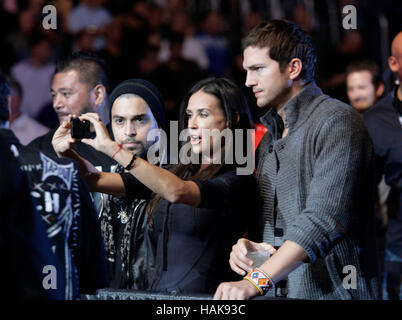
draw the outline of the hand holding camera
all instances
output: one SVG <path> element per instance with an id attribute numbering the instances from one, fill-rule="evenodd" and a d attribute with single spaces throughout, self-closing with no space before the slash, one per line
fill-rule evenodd
<path id="1" fill-rule="evenodd" d="M 78 118 L 72 118 L 70 122 L 71 134 L 72 138 L 81 140 L 82 139 L 91 139 L 95 138 L 96 134 L 96 132 L 94 132 L 93 127 L 90 122 L 91 121 L 83 120 L 82 121 Z"/>

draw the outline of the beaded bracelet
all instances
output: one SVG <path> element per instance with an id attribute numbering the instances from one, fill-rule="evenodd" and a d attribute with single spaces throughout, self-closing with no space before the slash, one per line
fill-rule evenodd
<path id="1" fill-rule="evenodd" d="M 265 273 L 259 269 L 258 268 L 254 268 L 251 272 L 246 275 L 243 279 L 245 279 L 252 283 L 258 290 L 262 296 L 265 296 L 268 291 L 273 287 L 273 282 L 271 278 Z"/>

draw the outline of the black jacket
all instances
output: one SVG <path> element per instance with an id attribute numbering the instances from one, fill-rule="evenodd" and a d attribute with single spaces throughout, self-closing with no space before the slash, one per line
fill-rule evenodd
<path id="1" fill-rule="evenodd" d="M 31 195 L 36 204 L 36 208 L 45 224 L 46 232 L 53 250 L 64 266 L 61 272 L 64 276 L 65 286 L 64 299 L 78 299 L 80 292 L 92 293 L 96 289 L 108 286 L 103 240 L 101 236 L 100 227 L 87 186 L 79 177 L 78 165 L 67 159 L 60 159 L 56 161 L 38 150 L 29 146 L 25 147 L 20 144 L 12 132 L 8 130 L 0 130 L 0 136 L 7 140 L 14 155 L 20 162 L 22 170 L 26 172 L 30 181 Z"/>

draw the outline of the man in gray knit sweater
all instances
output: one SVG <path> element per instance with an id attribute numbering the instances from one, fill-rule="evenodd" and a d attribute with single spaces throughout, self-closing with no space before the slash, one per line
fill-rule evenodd
<path id="1" fill-rule="evenodd" d="M 233 271 L 246 276 L 240 281 L 219 284 L 214 299 L 248 299 L 259 294 L 267 296 L 306 299 L 378 299 L 379 287 L 376 254 L 374 208 L 374 193 L 375 187 L 372 144 L 361 118 L 352 107 L 323 94 L 314 82 L 315 54 L 310 38 L 295 23 L 275 20 L 262 23 L 252 30 L 244 42 L 244 68 L 247 72 L 246 86 L 251 87 L 257 100 L 257 105 L 268 110 L 260 120 L 269 129 L 257 149 L 257 176 L 261 198 L 261 224 L 254 240 L 240 239 L 233 247 L 229 262 Z M 253 261 L 246 255 L 259 247 L 269 251 L 273 255 L 257 268 L 253 268 Z"/>

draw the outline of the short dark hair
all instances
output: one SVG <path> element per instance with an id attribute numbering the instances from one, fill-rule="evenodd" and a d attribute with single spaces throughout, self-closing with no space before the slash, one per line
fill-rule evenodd
<path id="1" fill-rule="evenodd" d="M 95 53 L 87 52 L 80 51 L 72 54 L 61 59 L 57 61 L 56 66 L 55 73 L 66 72 L 73 70 L 77 72 L 79 76 L 80 81 L 85 84 L 90 88 L 92 88 L 99 84 L 105 86 L 107 92 L 109 92 L 109 85 L 107 77 L 106 68 L 105 62 L 99 57 Z"/>
<path id="2" fill-rule="evenodd" d="M 346 76 L 347 76 L 351 73 L 356 72 L 367 71 L 371 74 L 372 78 L 371 80 L 375 88 L 377 89 L 378 87 L 382 82 L 381 74 L 380 73 L 380 69 L 377 63 L 373 61 L 369 60 L 363 60 L 359 61 L 354 61 L 349 64 L 346 69 Z"/>
<path id="3" fill-rule="evenodd" d="M 307 82 L 313 81 L 315 76 L 316 53 L 313 45 L 310 36 L 303 31 L 300 26 L 293 22 L 282 20 L 273 20 L 266 22 L 262 22 L 252 29 L 243 41 L 243 50 L 248 47 L 269 48 L 269 57 L 278 62 L 281 72 L 283 72 L 288 63 L 294 58 L 299 58 L 302 63 L 302 70 L 300 74 L 300 78 Z"/>
<path id="4" fill-rule="evenodd" d="M 5 75 L 4 74 L 0 72 L 0 125 L 1 125 L 8 121 L 9 117 L 9 111 L 8 107 L 7 98 L 10 94 L 10 87 Z"/>

